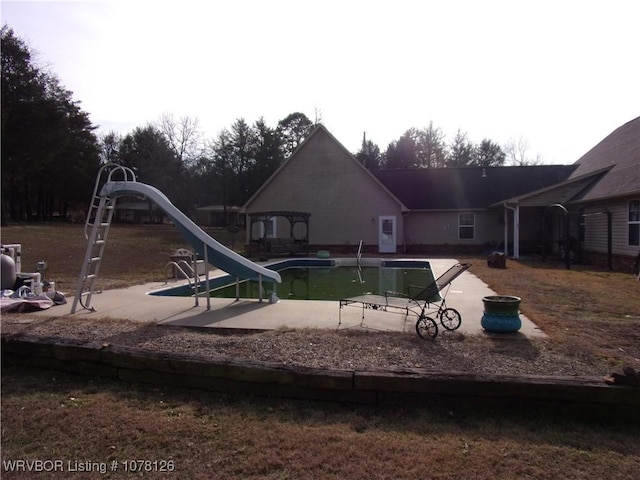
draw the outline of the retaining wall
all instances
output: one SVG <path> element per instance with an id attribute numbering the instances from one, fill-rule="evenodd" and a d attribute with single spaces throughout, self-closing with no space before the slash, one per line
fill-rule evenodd
<path id="1" fill-rule="evenodd" d="M 608 385 L 599 377 L 571 377 L 484 375 L 454 372 L 436 373 L 421 369 L 400 369 L 363 371 L 318 369 L 232 359 L 212 359 L 202 356 L 152 351 L 106 343 L 90 342 L 22 334 L 17 336 L 1 335 L 2 365 L 17 365 L 59 370 L 79 374 L 104 377 L 130 382 L 151 383 L 201 389 L 213 391 L 290 398 L 322 400 L 381 406 L 442 401 L 477 405 L 514 403 L 520 406 L 541 403 L 618 416 L 623 415 L 629 419 L 640 420 L 640 388 Z"/>

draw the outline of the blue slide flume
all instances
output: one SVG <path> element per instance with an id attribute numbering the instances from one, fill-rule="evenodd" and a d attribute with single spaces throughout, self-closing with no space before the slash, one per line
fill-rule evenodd
<path id="1" fill-rule="evenodd" d="M 280 283 L 281 279 L 279 273 L 255 263 L 221 244 L 205 232 L 175 206 L 171 202 L 159 189 L 143 183 L 128 181 L 111 181 L 104 184 L 100 192 L 101 196 L 115 197 L 129 195 L 143 195 L 158 205 L 171 219 L 187 241 L 201 258 L 205 258 L 204 254 L 206 249 L 208 263 L 242 280 L 257 280 L 261 277 L 263 282 L 273 282 Z"/>

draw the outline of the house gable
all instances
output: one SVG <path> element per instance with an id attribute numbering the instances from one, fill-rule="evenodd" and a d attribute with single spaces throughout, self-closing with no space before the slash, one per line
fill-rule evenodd
<path id="1" fill-rule="evenodd" d="M 309 242 L 316 245 L 355 244 L 360 240 L 370 243 L 377 243 L 377 218 L 382 215 L 394 215 L 400 219 L 406 207 L 348 152 L 323 126 L 319 125 L 310 135 L 243 207 L 247 213 L 264 211 L 293 210 L 311 213 L 309 232 Z"/>
<path id="2" fill-rule="evenodd" d="M 584 175 L 607 168 L 611 169 L 590 188 L 573 201 L 589 202 L 613 198 L 618 198 L 627 196 L 640 195 L 640 117 L 639 117 L 619 127 L 574 163 L 577 167 L 571 178 Z"/>

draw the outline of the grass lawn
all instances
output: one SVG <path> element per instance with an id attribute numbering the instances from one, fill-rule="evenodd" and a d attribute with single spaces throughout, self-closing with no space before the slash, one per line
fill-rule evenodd
<path id="1" fill-rule="evenodd" d="M 26 368 L 2 368 L 2 478 L 116 478 L 371 479 L 466 478 L 489 479 L 540 478 L 557 479 L 635 479 L 640 468 L 640 427 L 618 417 L 604 421 L 572 418 L 563 411 L 525 409 L 506 412 L 474 406 L 455 406 L 445 400 L 420 407 L 377 408 L 321 403 L 222 395 L 208 392 L 128 384 Z M 472 271 L 500 294 L 515 294 L 523 298 L 522 309 L 561 349 L 579 355 L 586 350 L 603 357 L 614 367 L 629 365 L 640 368 L 640 282 L 630 275 L 577 266 L 567 272 L 563 264 L 530 260 L 510 261 L 506 270 L 487 269 L 485 258 L 458 257 L 473 264 Z M 175 228 L 167 226 L 113 226 L 101 271 L 100 288 L 105 289 L 162 279 L 166 262 L 173 250 L 185 246 Z M 86 248 L 80 225 L 52 224 L 3 227 L 2 243 L 22 243 L 24 271 L 44 258 L 49 264 L 50 276 L 62 291 L 72 293 Z M 8 472 L 8 460 L 62 460 L 62 472 Z M 98 462 L 89 468 L 108 467 L 108 473 L 71 471 L 77 462 Z M 151 471 L 131 473 L 131 460 L 149 460 L 146 464 L 132 464 Z M 230 241 L 222 230 L 213 234 L 227 245 Z M 156 472 L 162 466 L 170 472 Z M 110 470 L 116 461 L 119 470 Z"/>
<path id="2" fill-rule="evenodd" d="M 2 461 L 21 459 L 44 459 L 69 461 L 88 460 L 107 463 L 119 462 L 118 472 L 109 472 L 107 478 L 246 479 L 461 479 L 632 479 L 640 469 L 639 426 L 625 424 L 624 419 L 607 423 L 571 420 L 560 413 L 541 413 L 531 410 L 509 413 L 476 408 L 456 408 L 445 402 L 430 406 L 381 409 L 335 404 L 220 395 L 208 392 L 126 384 L 39 370 L 3 368 L 2 401 Z M 138 474 L 124 472 L 125 460 L 173 461 L 174 472 Z M 44 475 L 14 475 L 3 469 L 3 478 L 104 478 L 100 475 L 74 474 L 66 471 Z"/>

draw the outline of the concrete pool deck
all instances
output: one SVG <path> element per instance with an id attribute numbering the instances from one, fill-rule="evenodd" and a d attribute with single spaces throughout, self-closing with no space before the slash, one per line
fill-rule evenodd
<path id="1" fill-rule="evenodd" d="M 406 320 L 404 315 L 367 309 L 364 320 L 362 306 L 346 306 L 340 309 L 338 301 L 282 300 L 272 305 L 267 301 L 211 298 L 211 309 L 207 310 L 206 298 L 200 298 L 198 307 L 194 305 L 194 299 L 187 297 L 168 297 L 148 295 L 148 292 L 166 288 L 173 285 L 160 282 L 94 293 L 91 305 L 96 311 L 78 309 L 74 315 L 70 314 L 73 298 L 68 298 L 68 303 L 37 312 L 37 315 L 61 317 L 68 316 L 81 319 L 96 318 L 111 318 L 186 327 L 253 330 L 298 329 L 359 329 L 377 331 L 394 331 L 415 333 L 415 316 Z M 472 273 L 473 266 L 453 282 L 446 298 L 447 306 L 457 309 L 462 317 L 462 323 L 458 331 L 470 335 L 487 334 L 480 325 L 483 312 L 482 297 L 497 294 Z M 490 334 L 504 337 L 545 337 L 546 335 L 524 315 L 520 315 L 523 324 L 518 334 Z M 429 259 L 436 278 L 458 261 L 454 259 Z M 439 324 L 439 334 L 448 333 Z M 211 276 L 224 273 L 215 270 Z M 511 292 L 500 292 L 505 295 Z"/>

